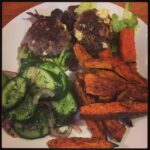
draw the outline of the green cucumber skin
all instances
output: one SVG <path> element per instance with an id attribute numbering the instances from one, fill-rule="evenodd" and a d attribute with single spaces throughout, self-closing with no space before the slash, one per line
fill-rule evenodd
<path id="1" fill-rule="evenodd" d="M 7 109 L 11 108 L 12 107 L 21 101 L 24 97 L 26 93 L 26 89 L 27 85 L 26 79 L 23 78 L 18 76 L 18 77 L 13 78 L 9 80 L 9 81 L 4 87 L 2 91 L 2 106 Z"/>
<path id="2" fill-rule="evenodd" d="M 55 90 L 56 94 L 55 98 L 57 99 L 64 96 L 67 92 L 69 88 L 68 85 L 69 85 L 68 82 L 68 78 L 64 71 L 57 65 L 52 62 L 44 61 L 29 60 L 28 62 L 22 64 L 20 70 L 20 75 L 22 75 L 26 69 L 28 69 L 30 67 L 36 67 L 44 70 L 48 72 L 50 76 L 55 79 L 55 84 L 57 88 Z"/>
<path id="3" fill-rule="evenodd" d="M 48 122 L 48 115 L 41 110 L 39 109 L 37 113 L 33 119 L 29 121 L 22 122 L 14 121 L 13 123 L 13 127 L 16 132 L 16 134 L 17 132 L 19 136 L 20 134 L 20 137 L 28 139 L 35 139 L 43 137 L 47 135 L 48 135 L 49 131 Z M 30 123 L 30 127 L 29 125 Z"/>
<path id="4" fill-rule="evenodd" d="M 21 135 L 19 136 L 26 139 L 36 139 L 44 137 L 48 135 L 49 131 L 49 129 L 45 127 L 45 128 L 42 129 L 43 134 L 42 132 L 42 134 L 39 132 L 35 130 L 34 131 L 26 130 L 23 132 L 25 133 L 21 132 L 22 128 L 21 124 L 18 122 L 19 123 L 14 123 L 14 127 L 15 131 L 19 134 L 17 135 Z M 21 130 L 18 129 L 19 127 L 20 129 Z"/>
<path id="5" fill-rule="evenodd" d="M 51 77 L 48 72 L 44 70 L 37 67 L 27 67 L 22 73 L 21 75 L 25 78 L 29 79 L 32 81 L 30 82 L 35 84 L 40 88 L 47 88 L 53 90 L 55 90 L 55 82 L 53 78 L 52 79 L 52 75 Z"/>
<path id="6" fill-rule="evenodd" d="M 53 109 L 57 119 L 57 124 L 62 123 L 68 122 L 69 119 L 76 113 L 77 109 L 77 105 L 71 93 L 69 91 L 63 98 L 56 101 L 52 101 L 52 109 Z"/>
<path id="7" fill-rule="evenodd" d="M 61 82 L 63 86 L 61 89 L 62 92 L 61 93 L 53 102 L 52 100 L 52 104 L 53 110 L 54 110 L 57 117 L 59 121 L 56 122 L 64 122 L 68 121 L 69 118 L 74 115 L 77 109 L 77 105 L 76 105 L 74 100 L 71 94 L 72 93 L 68 94 L 69 90 L 69 86 L 70 86 L 68 81 L 68 77 L 67 76 L 61 68 L 57 65 L 52 62 L 44 62 L 42 63 L 37 63 L 36 66 L 37 67 L 47 71 L 52 75 L 53 74 L 55 74 L 56 78 L 55 78 L 56 80 L 55 81 Z M 72 101 L 72 103 L 69 107 L 70 110 L 68 112 L 64 111 L 64 112 L 60 110 L 61 106 L 63 110 L 64 109 L 64 105 L 66 108 L 66 106 L 63 104 L 68 103 L 69 100 L 70 104 Z M 67 99 L 65 98 L 66 96 L 67 98 Z M 73 109 L 72 107 L 73 105 Z"/>
<path id="8" fill-rule="evenodd" d="M 68 91 L 69 87 L 68 84 L 69 86 L 68 79 L 68 78 L 64 71 L 57 65 L 52 62 L 45 62 L 38 65 L 38 66 L 43 69 L 44 69 L 53 74 L 55 74 L 56 78 L 56 80 L 62 84 L 62 86 L 61 91 L 62 91 L 60 95 L 59 94 L 59 98 L 65 96 Z"/>
<path id="9" fill-rule="evenodd" d="M 20 121 L 24 121 L 30 119 L 35 114 L 36 110 L 36 106 L 37 105 L 33 104 L 33 99 L 32 101 L 33 97 L 32 96 L 26 95 L 26 96 L 23 102 L 22 102 L 15 108 L 9 112 L 9 116 L 14 120 Z"/>

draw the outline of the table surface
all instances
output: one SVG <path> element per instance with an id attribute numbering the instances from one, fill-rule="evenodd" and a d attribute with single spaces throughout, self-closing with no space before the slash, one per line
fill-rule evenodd
<path id="1" fill-rule="evenodd" d="M 43 2 L 3 2 L 2 5 L 2 27 L 3 27 L 15 17 L 19 14 L 28 9 L 41 3 Z M 148 23 L 148 3 L 146 2 L 131 2 L 132 8 L 131 6 L 131 11 L 133 12 L 146 23 Z M 125 3 L 126 2 L 113 2 L 113 3 L 118 5 L 122 7 L 124 7 Z"/>

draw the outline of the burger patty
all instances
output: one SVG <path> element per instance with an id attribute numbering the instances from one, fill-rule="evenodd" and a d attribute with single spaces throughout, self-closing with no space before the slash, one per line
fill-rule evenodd
<path id="1" fill-rule="evenodd" d="M 59 54 L 61 50 L 67 48 L 70 42 L 71 36 L 66 27 L 59 19 L 49 16 L 51 17 L 39 17 L 32 25 L 27 32 L 24 39 L 23 44 L 27 44 L 28 48 L 35 54 L 33 55 L 42 56 L 46 55 L 51 56 L 55 56 Z"/>
<path id="2" fill-rule="evenodd" d="M 91 9 L 93 10 L 88 10 L 82 13 L 77 19 L 77 20 L 74 25 L 74 32 L 75 36 L 77 39 L 85 48 L 93 57 L 97 57 L 98 51 L 99 51 L 103 48 L 103 44 L 105 43 L 109 43 L 110 39 L 111 39 L 111 35 L 110 28 L 109 24 L 104 23 L 103 19 L 97 16 L 96 14 L 97 10 L 95 9 Z"/>

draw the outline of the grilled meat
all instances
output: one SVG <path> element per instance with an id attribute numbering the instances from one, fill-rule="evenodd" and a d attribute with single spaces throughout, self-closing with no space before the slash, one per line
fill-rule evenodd
<path id="1" fill-rule="evenodd" d="M 93 57 L 97 57 L 100 50 L 104 48 L 103 45 L 107 43 L 111 40 L 112 34 L 111 30 L 110 29 L 110 25 L 107 23 L 100 17 L 97 14 L 98 11 L 95 9 L 91 9 L 93 10 L 89 10 L 85 11 L 78 17 L 76 23 L 75 21 L 74 30 L 75 36 L 80 43 L 84 46 L 88 53 L 92 55 Z M 110 20 L 109 16 L 107 19 Z"/>
<path id="2" fill-rule="evenodd" d="M 53 17 L 40 17 L 33 23 L 26 34 L 22 44 L 27 44 L 28 48 L 35 54 L 33 55 L 42 56 L 48 55 L 49 56 L 54 56 L 58 55 L 61 51 L 69 46 L 69 44 L 71 37 L 64 24 L 59 20 Z"/>

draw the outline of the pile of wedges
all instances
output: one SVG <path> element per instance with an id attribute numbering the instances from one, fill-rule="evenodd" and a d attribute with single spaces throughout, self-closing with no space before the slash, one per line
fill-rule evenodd
<path id="1" fill-rule="evenodd" d="M 75 148 L 112 148 L 118 145 L 108 140 L 110 138 L 117 142 L 121 142 L 122 139 L 125 134 L 128 127 L 133 127 L 132 118 L 142 117 L 147 114 L 148 108 L 148 84 L 147 80 L 138 73 L 137 68 L 135 47 L 130 46 L 135 50 L 130 53 L 128 50 L 131 48 L 124 41 L 120 41 L 120 55 L 113 55 L 112 50 L 108 48 L 101 50 L 98 54 L 98 58 L 93 58 L 87 51 L 79 42 L 74 44 L 73 51 L 78 61 L 80 66 L 80 70 L 76 72 L 76 77 L 74 83 L 74 89 L 77 96 L 77 101 L 80 107 L 80 117 L 86 121 L 88 128 L 93 137 L 89 138 L 74 137 L 68 138 L 60 138 L 48 141 L 48 147 Z"/>

